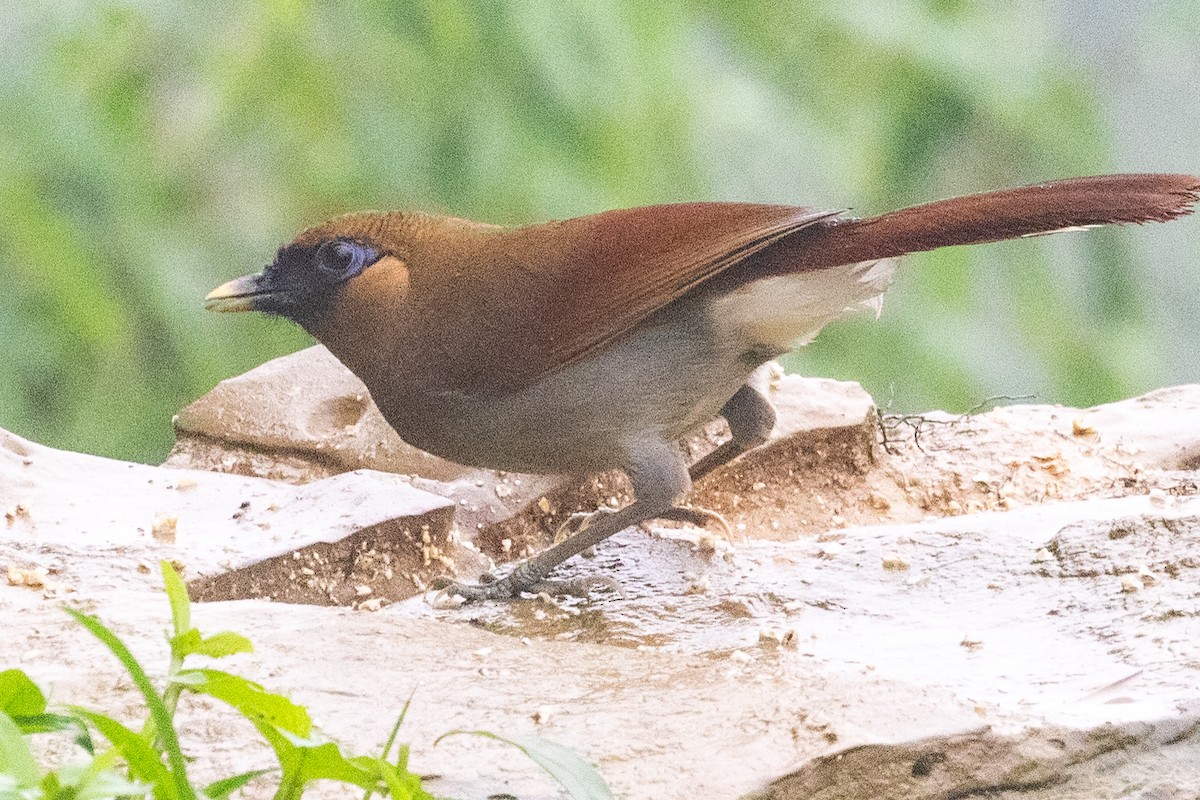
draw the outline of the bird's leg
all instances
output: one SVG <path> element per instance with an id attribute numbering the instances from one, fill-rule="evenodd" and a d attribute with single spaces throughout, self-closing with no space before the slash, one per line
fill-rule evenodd
<path id="1" fill-rule="evenodd" d="M 695 463 L 689 470 L 690 478 L 694 482 L 745 453 L 765 443 L 768 439 L 776 421 L 776 414 L 769 401 L 751 385 L 745 384 L 724 405 L 720 413 L 727 421 L 732 437 Z M 731 535 L 730 526 L 723 516 L 716 512 L 696 507 L 675 506 L 655 518 L 686 523 L 702 527 L 714 523 L 723 529 L 727 537 Z"/>
<path id="2" fill-rule="evenodd" d="M 539 592 L 583 594 L 596 583 L 609 583 L 603 579 L 587 579 L 572 581 L 546 581 L 547 576 L 562 563 L 620 531 L 659 516 L 673 507 L 675 502 L 689 491 L 690 483 L 685 461 L 677 443 L 655 438 L 648 441 L 643 437 L 632 446 L 633 455 L 625 470 L 630 480 L 635 498 L 634 502 L 614 512 L 594 515 L 587 525 L 575 535 L 528 559 L 518 563 L 509 573 L 492 581 L 474 585 L 452 582 L 441 588 L 444 595 L 459 595 L 469 601 L 513 598 L 524 592 Z"/>
<path id="3" fill-rule="evenodd" d="M 746 452 L 767 442 L 776 422 L 776 414 L 770 402 L 751 385 L 745 384 L 723 406 L 720 413 L 727 421 L 732 437 L 691 466 L 689 472 L 691 480 L 695 482 Z"/>

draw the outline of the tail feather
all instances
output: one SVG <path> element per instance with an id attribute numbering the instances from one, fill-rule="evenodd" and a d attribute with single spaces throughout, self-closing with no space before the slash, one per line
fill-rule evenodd
<path id="1" fill-rule="evenodd" d="M 892 257 L 952 245 L 984 243 L 1097 225 L 1167 221 L 1193 212 L 1192 206 L 1200 200 L 1200 176 L 1168 174 L 1128 174 L 1069 179 L 933 202 L 861 220 L 834 219 L 807 229 L 781 242 L 772 260 L 790 261 L 791 272 Z"/>

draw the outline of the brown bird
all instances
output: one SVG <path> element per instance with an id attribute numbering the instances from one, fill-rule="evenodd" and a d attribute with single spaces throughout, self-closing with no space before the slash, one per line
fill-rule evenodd
<path id="1" fill-rule="evenodd" d="M 259 311 L 292 319 L 321 342 L 366 384 L 381 413 L 405 441 L 464 465 L 521 472 L 580 475 L 621 468 L 629 477 L 636 500 L 613 514 L 596 515 L 580 533 L 481 585 L 452 584 L 447 590 L 469 599 L 506 598 L 540 586 L 557 565 L 623 529 L 653 518 L 692 518 L 696 513 L 676 506 L 697 478 L 765 441 L 775 422 L 772 406 L 746 380 L 758 366 L 813 338 L 823 326 L 851 309 L 879 301 L 902 254 L 1105 224 L 1166 221 L 1188 213 L 1200 194 L 1200 176 L 1147 174 L 1070 179 L 930 203 L 863 220 L 803 207 L 724 203 L 699 203 L 653 206 L 513 228 L 416 213 L 372 212 L 347 215 L 309 229 L 281 249 L 262 273 L 232 280 L 207 295 L 206 308 L 219 311 Z M 733 438 L 689 469 L 678 443 L 681 437 L 719 414 L 727 420 Z"/>

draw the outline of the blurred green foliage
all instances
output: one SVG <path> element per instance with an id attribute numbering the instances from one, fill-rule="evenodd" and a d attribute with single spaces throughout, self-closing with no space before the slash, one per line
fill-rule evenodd
<path id="1" fill-rule="evenodd" d="M 308 343 L 299 329 L 261 318 L 205 315 L 199 301 L 211 286 L 262 266 L 298 229 L 335 213 L 372 207 L 420 208 L 510 224 L 664 201 L 719 199 L 790 203 L 876 212 L 941 196 L 1112 168 L 1094 83 L 1054 45 L 1043 4 L 924 0 L 808 0 L 543 2 L 539 0 L 375 0 L 354 4 L 297 0 L 174 3 L 153 1 L 9 5 L 0 14 L 0 272 L 0 425 L 47 444 L 137 460 L 160 461 L 171 443 L 170 415 L 221 379 Z M 989 394 L 1036 392 L 1042 400 L 1089 404 L 1151 387 L 1162 371 L 1129 233 L 1103 232 L 910 257 L 881 319 L 842 323 L 788 363 L 804 372 L 857 379 L 894 408 L 969 408 Z"/>

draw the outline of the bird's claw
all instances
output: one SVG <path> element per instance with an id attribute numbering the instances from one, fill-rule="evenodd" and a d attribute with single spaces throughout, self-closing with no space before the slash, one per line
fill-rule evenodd
<path id="1" fill-rule="evenodd" d="M 657 519 L 679 522 L 702 528 L 714 527 L 718 528 L 725 539 L 731 541 L 734 537 L 732 527 L 722 514 L 718 512 L 696 506 L 675 506 L 662 514 L 658 515 Z"/>
<path id="2" fill-rule="evenodd" d="M 580 533 L 590 526 L 596 518 L 602 515 L 615 513 L 614 509 L 601 507 L 592 512 L 579 512 L 573 513 L 556 529 L 552 544 L 556 545 L 569 538 Z"/>
<path id="3" fill-rule="evenodd" d="M 602 588 L 611 590 L 620 597 L 624 595 L 619 582 L 606 576 L 588 576 L 563 580 L 557 580 L 542 578 L 530 581 L 516 581 L 511 574 L 500 578 L 485 574 L 477 585 L 448 580 L 433 588 L 438 590 L 432 602 L 436 606 L 449 605 L 455 597 L 462 598 L 463 604 L 488 600 L 511 600 L 524 594 L 538 595 L 587 597 L 593 589 Z"/>
<path id="4" fill-rule="evenodd" d="M 607 588 L 622 597 L 623 593 L 618 582 L 605 576 L 589 576 L 564 580 L 550 580 L 545 574 L 562 560 L 554 561 L 551 566 L 538 566 L 536 559 L 519 563 L 504 576 L 483 575 L 478 584 L 470 584 L 443 578 L 432 587 L 438 590 L 432 602 L 435 606 L 459 605 L 453 600 L 458 597 L 465 603 L 489 600 L 510 600 L 525 594 L 568 595 L 586 598 L 594 588 Z M 581 533 L 603 516 L 616 513 L 613 509 L 601 508 L 594 512 L 572 514 L 556 529 L 555 546 Z"/>
<path id="5" fill-rule="evenodd" d="M 487 572 L 480 576 L 477 583 L 467 583 L 446 577 L 436 578 L 431 587 L 436 590 L 435 605 L 440 601 L 447 601 L 457 596 L 467 603 L 486 600 L 503 600 L 516 598 L 523 592 L 536 590 L 536 586 L 540 581 L 535 580 L 518 581 L 511 572 L 507 575 L 499 576 Z"/>

